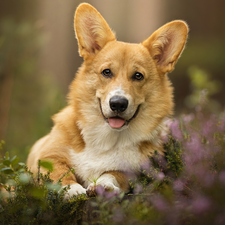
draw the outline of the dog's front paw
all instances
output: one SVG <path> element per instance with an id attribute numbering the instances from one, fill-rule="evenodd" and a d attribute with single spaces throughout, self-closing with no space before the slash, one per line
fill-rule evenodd
<path id="1" fill-rule="evenodd" d="M 91 183 L 88 187 L 86 192 L 87 194 L 87 196 L 92 197 L 98 195 L 96 194 L 101 194 L 106 191 L 107 192 L 112 192 L 116 194 L 118 194 L 122 192 L 120 188 L 117 186 L 119 186 L 115 178 L 111 175 L 105 174 L 105 175 L 99 178 L 96 183 Z"/>
<path id="2" fill-rule="evenodd" d="M 112 193 L 119 194 L 121 191 L 121 189 L 115 186 L 113 183 L 108 182 L 106 183 L 98 184 L 92 183 L 89 185 L 86 191 L 86 193 L 88 197 L 93 197 L 99 194 L 101 194 L 105 192 L 105 191 L 110 192 L 114 192 Z"/>
<path id="3" fill-rule="evenodd" d="M 64 198 L 64 199 L 68 199 L 74 196 L 75 195 L 86 194 L 86 189 L 81 186 L 81 185 L 77 183 L 75 184 L 70 185 L 70 189 L 65 193 Z"/>

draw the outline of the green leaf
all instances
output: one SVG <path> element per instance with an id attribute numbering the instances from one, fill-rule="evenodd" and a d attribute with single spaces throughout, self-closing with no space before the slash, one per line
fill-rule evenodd
<path id="1" fill-rule="evenodd" d="M 123 199 L 125 195 L 124 191 L 123 193 L 122 191 L 119 196 L 120 199 Z"/>
<path id="2" fill-rule="evenodd" d="M 3 150 L 3 145 L 4 147 L 5 143 L 2 139 L 0 142 L 0 150 Z"/>
<path id="3" fill-rule="evenodd" d="M 101 202 L 101 206 L 103 209 L 106 205 L 107 207 L 108 202 L 107 201 L 102 203 Z"/>
<path id="4" fill-rule="evenodd" d="M 4 162 L 3 163 L 4 165 L 9 167 L 10 165 L 10 160 L 6 159 L 2 161 Z"/>
<path id="5" fill-rule="evenodd" d="M 41 188 L 35 187 L 34 187 L 30 189 L 30 191 L 33 197 L 40 199 L 40 198 L 44 197 L 45 190 Z"/>
<path id="6" fill-rule="evenodd" d="M 7 180 L 6 184 L 7 182 L 7 185 L 14 186 L 16 185 L 16 182 L 12 179 L 8 179 L 10 180 Z"/>
<path id="7" fill-rule="evenodd" d="M 28 184 L 31 178 L 30 174 L 26 173 L 23 173 L 19 175 L 19 179 L 22 184 Z"/>
<path id="8" fill-rule="evenodd" d="M 6 151 L 5 156 L 4 158 L 8 160 L 9 158 L 9 152 L 7 152 Z"/>
<path id="9" fill-rule="evenodd" d="M 20 159 L 16 156 L 14 156 L 11 160 L 11 165 L 13 168 L 18 164 L 19 160 Z"/>
<path id="10" fill-rule="evenodd" d="M 5 188 L 7 188 L 7 185 L 3 183 L 0 183 L 1 186 Z"/>
<path id="11" fill-rule="evenodd" d="M 10 167 L 6 167 L 6 168 L 1 169 L 1 173 L 2 172 L 6 174 L 12 174 L 13 172 L 13 171 Z"/>
<path id="12" fill-rule="evenodd" d="M 51 173 L 53 170 L 53 163 L 49 161 L 44 161 L 40 160 L 40 166 L 50 171 Z"/>
<path id="13" fill-rule="evenodd" d="M 59 191 L 61 189 L 61 185 L 59 184 L 48 183 L 47 185 L 46 185 L 49 190 L 54 190 Z"/>
<path id="14" fill-rule="evenodd" d="M 99 204 L 96 202 L 91 202 L 91 205 L 94 207 L 99 207 Z"/>

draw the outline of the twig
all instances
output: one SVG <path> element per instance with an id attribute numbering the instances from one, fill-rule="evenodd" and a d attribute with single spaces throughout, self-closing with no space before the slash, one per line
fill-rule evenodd
<path id="1" fill-rule="evenodd" d="M 38 160 L 38 177 L 37 181 L 38 179 L 38 185 L 40 181 L 40 168 L 41 160 Z"/>

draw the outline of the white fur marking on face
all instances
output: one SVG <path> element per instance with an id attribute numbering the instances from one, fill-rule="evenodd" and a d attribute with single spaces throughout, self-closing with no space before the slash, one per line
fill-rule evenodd
<path id="1" fill-rule="evenodd" d="M 74 196 L 74 195 L 85 194 L 86 194 L 86 189 L 81 186 L 81 185 L 77 183 L 75 184 L 70 185 L 70 189 L 65 193 L 64 199 L 68 199 Z M 68 185 L 61 187 L 63 188 L 67 186 Z"/>
<path id="2" fill-rule="evenodd" d="M 111 116 L 109 115 L 113 113 L 113 112 L 110 107 L 110 99 L 115 96 L 119 96 L 127 99 L 128 101 L 128 105 L 127 109 L 123 112 L 123 118 L 127 119 L 128 120 L 133 116 L 136 110 L 135 106 L 134 108 L 134 103 L 132 98 L 130 94 L 128 94 L 123 90 L 121 84 L 120 86 L 116 88 L 109 92 L 105 100 L 103 101 L 101 101 L 101 105 L 103 113 L 106 118 Z"/>
<path id="3" fill-rule="evenodd" d="M 121 84 L 120 86 L 110 92 L 109 93 L 110 98 L 111 97 L 116 96 L 120 96 L 125 97 L 126 95 L 123 89 L 122 88 Z"/>
<path id="4" fill-rule="evenodd" d="M 126 98 L 128 100 L 129 104 L 133 104 L 133 101 L 131 95 L 125 93 L 124 89 L 123 91 L 121 84 L 120 86 L 109 92 L 108 97 L 107 95 L 106 102 L 110 103 L 109 102 L 109 100 L 114 96 L 118 96 Z"/>

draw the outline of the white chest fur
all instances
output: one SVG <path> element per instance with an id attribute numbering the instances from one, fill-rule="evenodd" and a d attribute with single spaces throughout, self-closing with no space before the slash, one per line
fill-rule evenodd
<path id="1" fill-rule="evenodd" d="M 138 143 L 140 143 L 142 137 L 137 129 L 133 129 L 133 132 L 128 128 L 120 132 L 114 130 L 110 128 L 108 124 L 102 119 L 101 121 L 96 120 L 96 116 L 91 116 L 87 117 L 90 121 L 88 121 L 89 126 L 85 126 L 81 121 L 77 123 L 82 131 L 81 134 L 85 142 L 86 147 L 83 151 L 78 153 L 72 149 L 70 149 L 70 157 L 72 165 L 75 169 L 75 173 L 79 175 L 83 179 L 84 183 L 84 187 L 86 187 L 92 182 L 96 179 L 102 174 L 107 171 L 114 171 L 137 172 L 140 168 L 141 162 L 145 160 L 139 149 Z M 90 116 L 94 114 L 89 113 Z"/>
<path id="2" fill-rule="evenodd" d="M 142 156 L 138 150 L 138 146 L 126 146 L 126 147 L 110 149 L 111 150 L 101 152 L 97 149 L 86 147 L 83 152 L 77 153 L 71 149 L 70 151 L 71 161 L 74 166 L 76 172 L 84 181 L 84 187 L 86 187 L 103 173 L 107 171 L 125 171 L 134 172 L 138 171 L 142 160 Z"/>

